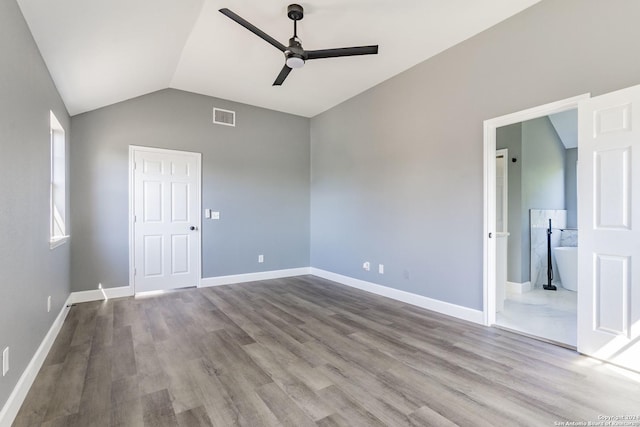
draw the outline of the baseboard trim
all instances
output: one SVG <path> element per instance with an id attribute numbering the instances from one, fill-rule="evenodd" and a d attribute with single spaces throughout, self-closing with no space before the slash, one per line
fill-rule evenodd
<path id="1" fill-rule="evenodd" d="M 320 277 L 345 285 L 403 302 L 443 314 L 478 324 L 484 325 L 484 315 L 483 311 L 468 308 L 400 290 L 380 285 L 312 267 L 310 270 L 310 274 Z"/>
<path id="2" fill-rule="evenodd" d="M 114 298 L 126 297 L 134 295 L 134 290 L 132 286 L 123 286 L 125 287 L 105 288 L 93 290 L 73 292 L 70 296 L 71 304 L 82 303 L 87 302 L 104 300 Z"/>
<path id="3" fill-rule="evenodd" d="M 283 278 L 312 274 L 309 267 L 303 267 L 301 268 L 285 269 L 251 273 L 234 275 L 211 277 L 201 279 L 200 286 L 205 287 L 219 286 L 240 283 Z"/>
<path id="4" fill-rule="evenodd" d="M 13 422 L 49 352 L 67 316 L 71 302 L 71 295 L 67 300 L 42 341 L 31 360 L 20 377 L 17 383 L 4 406 L 0 412 L 0 426 L 10 426 Z"/>
<path id="5" fill-rule="evenodd" d="M 511 282 L 507 281 L 506 284 L 506 291 L 508 292 L 520 294 L 528 292 L 532 290 L 532 286 L 530 281 L 524 282 L 525 283 Z"/>

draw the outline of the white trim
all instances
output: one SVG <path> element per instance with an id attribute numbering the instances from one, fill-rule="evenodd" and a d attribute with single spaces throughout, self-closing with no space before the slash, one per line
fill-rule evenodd
<path id="1" fill-rule="evenodd" d="M 196 221 L 198 230 L 197 237 L 198 256 L 194 258 L 195 268 L 197 272 L 196 283 L 196 287 L 201 287 L 202 267 L 201 259 L 202 255 L 202 153 L 142 146 L 129 145 L 129 166 L 128 171 L 129 193 L 129 215 L 128 219 L 129 225 L 129 286 L 135 293 L 135 255 L 134 246 L 135 238 L 134 231 L 135 207 L 134 192 L 135 151 L 142 151 L 160 153 L 175 153 L 196 155 L 197 159 L 197 163 L 198 185 L 196 193 L 198 200 L 198 212 Z"/>
<path id="2" fill-rule="evenodd" d="M 54 249 L 64 244 L 70 239 L 70 235 L 67 235 L 63 236 L 56 236 L 50 239 L 49 246 L 50 244 L 50 250 Z"/>
<path id="3" fill-rule="evenodd" d="M 497 128 L 577 108 L 580 101 L 591 98 L 588 93 L 555 102 L 535 107 L 484 121 L 484 204 L 483 247 L 483 300 L 484 324 L 490 326 L 496 323 L 496 308 L 495 265 L 496 254 L 495 239 L 489 238 L 489 234 L 495 234 L 495 198 L 495 170 L 496 132 Z"/>
<path id="4" fill-rule="evenodd" d="M 243 274 L 201 278 L 201 287 L 221 286 L 231 284 L 251 282 L 265 280 L 291 277 L 311 274 L 309 267 L 304 267 L 298 268 L 280 270 L 276 270 Z"/>
<path id="5" fill-rule="evenodd" d="M 69 298 L 70 303 L 73 304 L 96 301 L 132 296 L 134 295 L 134 290 L 132 286 L 123 286 L 125 287 L 108 288 L 104 288 L 93 290 L 73 292 Z"/>
<path id="6" fill-rule="evenodd" d="M 348 286 L 400 301 L 446 315 L 479 324 L 483 324 L 483 312 L 481 311 L 442 301 L 380 285 L 312 267 L 310 270 L 310 274 L 323 278 Z"/>
<path id="7" fill-rule="evenodd" d="M 496 157 L 502 156 L 504 160 L 504 166 L 503 189 L 503 231 L 497 231 L 497 234 L 504 233 L 508 233 L 508 173 L 509 169 L 508 164 L 509 160 L 508 149 L 496 149 Z"/>
<path id="8" fill-rule="evenodd" d="M 532 286 L 530 281 L 525 282 L 523 283 L 515 282 L 511 282 L 507 281 L 506 284 L 506 290 L 509 294 L 510 293 L 520 294 L 528 292 L 532 290 Z"/>
<path id="9" fill-rule="evenodd" d="M 70 301 L 71 297 L 69 297 L 62 308 L 31 360 L 25 369 L 5 404 L 0 411 L 0 426 L 10 426 L 13 422 L 29 391 L 53 344 L 60 330 L 69 311 Z"/>

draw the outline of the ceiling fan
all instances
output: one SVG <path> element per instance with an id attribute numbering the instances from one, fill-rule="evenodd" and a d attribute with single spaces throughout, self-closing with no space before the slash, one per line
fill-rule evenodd
<path id="1" fill-rule="evenodd" d="M 299 68 L 303 66 L 307 60 L 349 56 L 376 54 L 378 53 L 378 45 L 328 49 L 318 50 L 304 50 L 300 40 L 297 35 L 297 22 L 303 18 L 304 14 L 303 7 L 297 4 L 290 4 L 287 9 L 287 14 L 290 19 L 294 21 L 294 32 L 293 37 L 289 39 L 289 45 L 285 46 L 274 38 L 269 35 L 230 10 L 226 8 L 218 10 L 223 14 L 266 41 L 283 52 L 285 56 L 285 64 L 273 84 L 275 86 L 281 85 L 287 77 L 293 68 Z"/>

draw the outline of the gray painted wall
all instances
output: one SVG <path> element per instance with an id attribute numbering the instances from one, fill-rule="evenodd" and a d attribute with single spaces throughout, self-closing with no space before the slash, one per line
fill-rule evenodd
<path id="1" fill-rule="evenodd" d="M 475 309 L 482 309 L 483 175 L 483 120 L 588 92 L 597 95 L 640 83 L 640 57 L 634 54 L 640 34 L 637 18 L 640 14 L 640 3 L 635 0 L 545 0 L 519 14 L 312 119 L 311 124 L 312 179 L 311 188 L 311 263 L 315 267 Z M 361 265 L 364 260 L 385 263 L 385 275 L 363 271 Z"/>
<path id="2" fill-rule="evenodd" d="M 521 182 L 522 172 L 522 123 L 518 123 L 498 128 L 496 134 L 496 149 L 508 149 L 509 156 L 508 165 L 508 230 L 510 234 L 508 238 L 508 257 L 507 280 L 511 282 L 522 283 L 529 280 L 529 262 L 527 258 L 528 251 L 524 252 L 522 221 L 522 186 Z M 511 161 L 512 157 L 516 159 L 515 163 Z"/>
<path id="3" fill-rule="evenodd" d="M 565 207 L 567 211 L 567 228 L 577 228 L 577 172 L 578 150 L 577 148 L 575 149 L 570 149 L 565 151 Z"/>
<path id="4" fill-rule="evenodd" d="M 527 121 L 522 123 L 522 186 L 523 208 L 525 212 L 526 222 L 528 230 L 529 209 L 565 209 L 565 184 L 564 180 L 565 148 L 548 118 L 544 117 Z"/>
<path id="5" fill-rule="evenodd" d="M 509 211 L 508 222 L 509 237 L 508 244 L 508 282 L 524 283 L 530 280 L 530 231 L 529 227 L 530 209 L 565 209 L 565 193 L 567 186 L 565 180 L 565 164 L 566 150 L 548 116 L 499 128 L 496 135 L 496 149 L 509 148 L 509 158 L 517 157 L 517 163 L 509 162 L 508 177 L 508 207 Z M 575 184 L 575 163 L 573 169 Z"/>
<path id="6" fill-rule="evenodd" d="M 9 0 L 0 2 L 0 108 L 0 351 L 10 346 L 10 370 L 5 377 L 0 377 L 0 409 L 4 406 L 15 385 L 60 311 L 69 294 L 69 243 L 52 250 L 49 249 L 49 188 L 50 166 L 49 113 L 52 110 L 69 135 L 69 117 L 52 81 L 16 2 Z M 52 298 L 52 310 L 48 314 L 46 301 L 49 294 Z"/>
<path id="7" fill-rule="evenodd" d="M 309 266 L 309 119 L 196 94 L 168 89 L 72 117 L 71 166 L 72 217 L 76 233 L 71 247 L 72 287 L 74 291 L 96 289 L 100 282 L 105 287 L 128 286 L 128 146 L 137 145 L 200 152 L 203 166 L 202 199 L 203 207 L 222 212 L 218 221 L 203 219 L 202 234 L 203 277 L 211 277 Z M 236 111 L 236 128 L 212 124 L 213 106 Z M 265 263 L 257 264 L 258 254 L 265 254 Z"/>
<path id="8" fill-rule="evenodd" d="M 565 184 L 564 180 L 565 148 L 548 117 L 537 118 L 522 123 L 522 210 L 521 214 L 522 274 L 523 282 L 530 281 L 531 253 L 530 209 L 565 209 Z"/>

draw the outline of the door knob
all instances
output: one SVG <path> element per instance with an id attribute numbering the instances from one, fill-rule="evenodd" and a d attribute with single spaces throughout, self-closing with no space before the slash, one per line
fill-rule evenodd
<path id="1" fill-rule="evenodd" d="M 191 226 L 190 229 L 192 231 L 196 230 L 196 227 L 195 226 Z"/>

